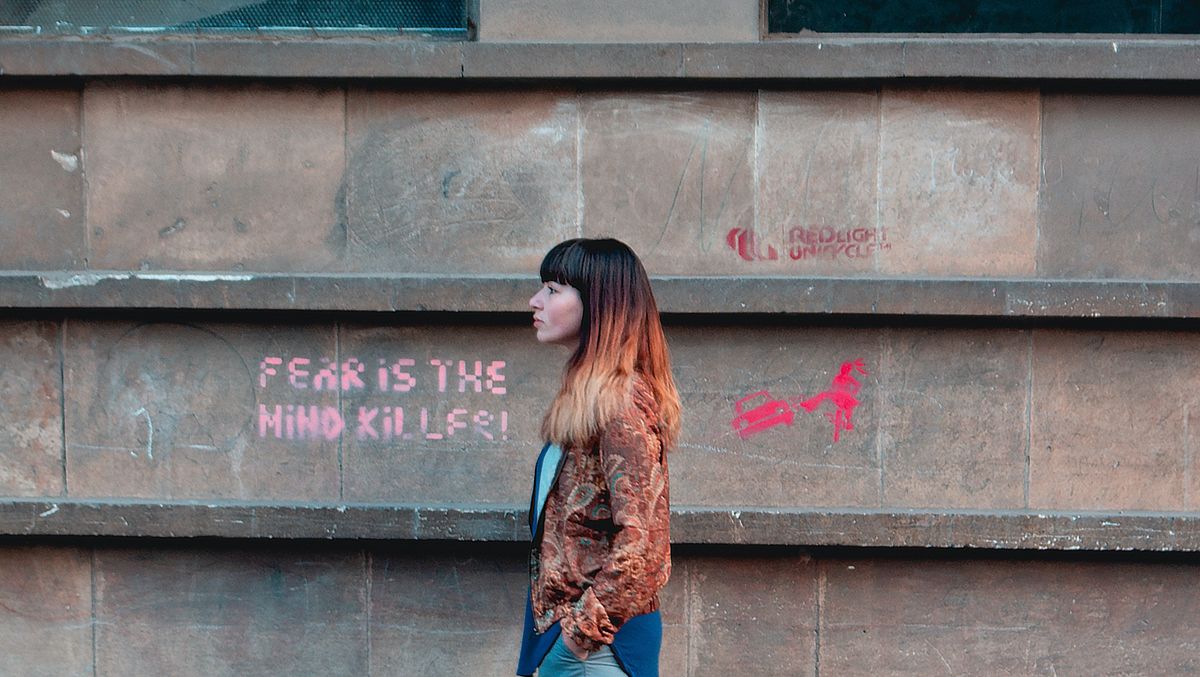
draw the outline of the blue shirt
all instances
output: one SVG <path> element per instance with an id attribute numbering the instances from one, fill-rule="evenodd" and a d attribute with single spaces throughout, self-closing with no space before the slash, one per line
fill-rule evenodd
<path id="1" fill-rule="evenodd" d="M 611 648 L 618 662 L 631 677 L 659 677 L 658 663 L 662 633 L 661 614 L 657 611 L 631 618 L 615 632 Z M 557 444 L 547 443 L 543 448 L 535 465 L 533 493 L 531 499 L 530 525 L 534 548 L 538 546 L 537 538 L 545 502 L 561 468 L 562 450 Z M 536 633 L 531 603 L 531 595 L 527 593 L 523 635 L 516 674 L 522 676 L 532 676 L 562 632 L 557 621 L 543 634 Z"/>
<path id="2" fill-rule="evenodd" d="M 535 482 L 535 506 L 532 516 L 533 524 L 538 524 L 545 502 L 555 478 L 555 474 L 559 468 L 559 464 L 562 458 L 562 449 L 558 444 L 549 443 L 544 447 L 537 464 Z"/>

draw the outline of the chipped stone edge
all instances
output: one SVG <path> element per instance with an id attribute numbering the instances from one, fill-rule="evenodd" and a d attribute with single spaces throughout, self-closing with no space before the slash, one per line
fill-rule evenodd
<path id="1" fill-rule="evenodd" d="M 256 276 L 251 274 L 199 274 L 177 273 L 104 273 L 84 272 L 82 273 L 42 273 L 37 276 L 42 286 L 50 290 L 58 290 L 79 287 L 90 287 L 106 281 L 140 280 L 162 282 L 196 282 L 200 283 L 223 282 L 244 282 L 254 280 Z"/>
<path id="2" fill-rule="evenodd" d="M 758 546 L 930 548 L 975 550 L 1200 552 L 1200 512 L 1169 513 L 1134 511 L 1053 512 L 1033 510 L 950 510 L 693 507 L 677 506 L 673 511 L 673 543 L 703 546 L 743 545 Z M 152 538 L 205 537 L 267 539 L 387 539 L 495 542 L 520 542 L 528 539 L 525 508 L 514 506 L 466 506 L 369 503 L 295 503 L 73 499 L 0 498 L 0 536 L 86 536 Z"/>
<path id="3" fill-rule="evenodd" d="M 661 311 L 668 314 L 726 314 L 989 317 L 1063 319 L 1117 318 L 1200 319 L 1200 281 L 994 279 L 990 278 L 893 278 L 658 276 L 652 278 Z M 494 313 L 524 312 L 533 277 L 510 274 L 481 275 L 281 273 L 230 273 L 219 271 L 7 271 L 0 271 L 0 308 L 161 308 L 191 310 L 269 310 L 373 312 L 422 311 Z"/>
<path id="4" fill-rule="evenodd" d="M 0 44 L 4 75 L 37 76 L 140 76 L 245 77 L 495 79 L 649 78 L 666 79 L 837 79 L 958 78 L 962 79 L 1200 81 L 1199 42 L 1186 36 L 1077 35 L 1047 36 L 932 34 L 827 34 L 818 36 L 772 35 L 762 41 L 697 43 L 677 42 L 541 42 L 421 41 L 368 38 L 301 40 L 176 37 L 100 39 L 74 36 L 46 37 L 6 37 Z M 304 58 L 278 59 L 281 47 Z M 637 67 L 630 69 L 629 51 L 637 52 Z M 323 64 L 320 72 L 313 73 L 311 64 Z"/>

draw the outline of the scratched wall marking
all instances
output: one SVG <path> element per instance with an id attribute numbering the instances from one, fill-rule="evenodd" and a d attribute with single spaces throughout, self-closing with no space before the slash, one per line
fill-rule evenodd
<path id="1" fill-rule="evenodd" d="M 337 439 L 341 434 L 353 435 L 358 441 L 425 440 L 448 440 L 465 436 L 484 441 L 507 441 L 510 416 L 503 399 L 507 392 L 504 360 L 469 360 L 442 358 L 423 360 L 390 357 L 367 361 L 353 357 L 337 362 L 328 357 L 290 356 L 266 356 L 259 362 L 258 387 L 262 392 L 273 385 L 283 384 L 298 399 L 281 402 L 259 402 L 256 413 L 258 437 L 300 441 Z M 305 394 L 333 391 L 351 395 L 361 394 L 382 395 L 394 398 L 391 404 L 360 405 L 345 414 L 335 407 L 304 402 Z M 496 398 L 494 407 L 482 408 L 474 395 Z M 462 401 L 454 401 L 454 395 L 461 395 Z"/>
<path id="2" fill-rule="evenodd" d="M 783 249 L 787 257 L 792 261 L 819 259 L 842 260 L 873 257 L 876 251 L 889 251 L 893 246 L 888 240 L 886 229 L 863 228 L 835 228 L 827 226 L 797 227 L 788 230 L 788 245 Z M 726 245 L 742 259 L 748 261 L 771 261 L 782 259 L 778 249 L 752 230 L 741 228 L 733 228 L 726 235 Z"/>
<path id="3" fill-rule="evenodd" d="M 734 403 L 735 415 L 731 421 L 731 427 L 744 440 L 778 426 L 793 426 L 798 408 L 811 414 L 823 409 L 822 414 L 833 426 L 833 442 L 839 442 L 841 432 L 854 430 L 853 413 L 860 403 L 858 396 L 862 386 L 853 373 L 867 375 L 863 359 L 842 362 L 837 375 L 832 378 L 829 388 L 810 397 L 798 396 L 787 400 L 775 398 L 765 389 L 749 394 Z"/>
<path id="4" fill-rule="evenodd" d="M 84 414 L 68 418 L 69 449 L 87 453 L 80 456 L 117 453 L 144 460 L 151 466 L 170 461 L 171 455 L 231 451 L 242 447 L 252 418 L 246 415 L 253 404 L 252 373 L 228 339 L 205 327 L 170 323 L 146 323 L 112 331 L 121 331 L 100 354 L 93 374 L 82 368 L 71 381 L 88 394 L 72 405 Z"/>

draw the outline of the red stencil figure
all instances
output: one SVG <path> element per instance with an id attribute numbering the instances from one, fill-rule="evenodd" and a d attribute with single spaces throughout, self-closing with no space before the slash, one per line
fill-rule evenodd
<path id="1" fill-rule="evenodd" d="M 853 430 L 852 412 L 860 403 L 856 396 L 861 388 L 860 382 L 851 374 L 855 371 L 863 375 L 867 375 L 863 361 L 860 359 L 853 362 L 843 362 L 838 373 L 831 381 L 830 389 L 820 393 L 806 400 L 794 400 L 791 404 L 802 408 L 809 412 L 814 412 L 823 402 L 828 401 L 834 405 L 834 411 L 825 413 L 826 418 L 834 425 L 833 441 L 838 442 L 841 430 Z"/>

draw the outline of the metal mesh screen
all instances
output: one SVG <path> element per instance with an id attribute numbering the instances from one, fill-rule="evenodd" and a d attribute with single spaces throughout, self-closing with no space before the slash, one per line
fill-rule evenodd
<path id="1" fill-rule="evenodd" d="M 1200 3 L 1195 0 L 1043 0 L 859 0 L 853 3 L 842 0 L 768 0 L 768 30 L 772 33 L 800 33 L 806 31 L 822 33 L 1033 33 L 1194 34 L 1200 31 Z"/>
<path id="2" fill-rule="evenodd" d="M 0 24 L 6 31 L 58 34 L 79 34 L 133 32 L 193 33 L 202 32 L 328 32 L 408 33 L 461 38 L 467 37 L 467 0 L 73 0 L 0 0 Z"/>

